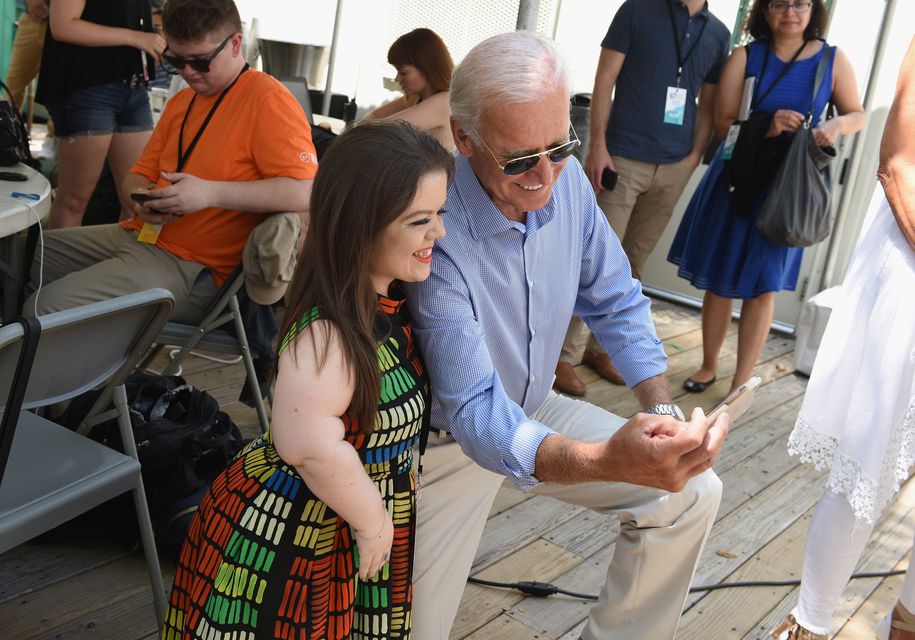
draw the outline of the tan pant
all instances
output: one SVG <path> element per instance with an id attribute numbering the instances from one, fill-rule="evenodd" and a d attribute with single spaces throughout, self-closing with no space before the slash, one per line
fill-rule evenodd
<path id="1" fill-rule="evenodd" d="M 709 470 L 691 480 L 683 491 L 675 494 L 624 483 L 543 484 L 532 491 L 619 518 L 621 529 L 599 601 L 592 607 L 582 638 L 589 640 L 673 639 L 692 577 L 718 509 L 721 495 L 721 481 Z M 465 456 L 453 439 L 432 437 L 425 456 L 421 495 L 417 503 L 417 528 L 414 574 L 413 637 L 422 640 L 447 640 L 466 581 L 494 498 L 504 477 L 482 469 Z M 596 406 L 551 392 L 543 406 L 532 416 L 562 434 L 582 441 L 605 441 L 625 420 Z M 522 579 L 538 580 L 538 576 L 531 575 Z"/>
<path id="2" fill-rule="evenodd" d="M 40 243 L 36 250 L 28 288 L 29 296 L 23 308 L 23 315 L 33 316 L 36 311 L 36 290 L 41 276 L 42 286 L 37 295 L 37 314 L 41 315 L 147 289 L 160 287 L 169 290 L 176 300 L 172 317 L 175 321 L 193 324 L 202 319 L 216 292 L 215 282 L 208 274 L 200 274 L 206 268 L 198 263 L 183 260 L 159 248 L 136 240 L 136 232 L 126 230 L 116 224 L 83 227 L 76 227 L 45 231 L 43 258 Z"/>
<path id="3" fill-rule="evenodd" d="M 673 210 L 693 170 L 684 163 L 654 164 L 613 156 L 613 162 L 619 177 L 617 187 L 612 191 L 603 191 L 596 196 L 597 203 L 606 216 L 611 227 L 620 239 L 631 266 L 633 277 L 641 281 L 644 265 L 671 218 Z M 578 317 L 572 317 L 559 360 L 575 364 L 578 360 L 577 344 L 584 324 Z M 589 350 L 604 351 L 591 334 L 585 348 Z"/>
<path id="4" fill-rule="evenodd" d="M 21 110 L 26 88 L 39 73 L 44 41 L 47 27 L 47 20 L 37 20 L 25 11 L 20 17 L 17 23 L 17 29 L 13 44 L 9 69 L 6 80 L 11 92 L 14 104 Z"/>

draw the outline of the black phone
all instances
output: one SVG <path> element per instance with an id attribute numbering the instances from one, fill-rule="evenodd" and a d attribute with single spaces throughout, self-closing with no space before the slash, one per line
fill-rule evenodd
<path id="1" fill-rule="evenodd" d="M 24 174 L 16 172 L 8 171 L 0 171 L 0 180 L 8 181 L 23 182 L 28 180 L 28 177 Z"/>
<path id="2" fill-rule="evenodd" d="M 613 191 L 617 185 L 618 179 L 618 174 L 614 171 L 608 168 L 605 168 L 602 173 L 601 178 L 601 186 L 606 190 Z"/>
<path id="3" fill-rule="evenodd" d="M 144 203 L 150 200 L 154 200 L 155 198 L 151 196 L 146 192 L 139 191 L 137 192 L 132 192 L 129 197 L 136 202 L 140 203 Z"/>

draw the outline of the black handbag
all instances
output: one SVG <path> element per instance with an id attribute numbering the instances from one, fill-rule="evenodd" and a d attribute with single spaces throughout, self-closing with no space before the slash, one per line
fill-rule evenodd
<path id="1" fill-rule="evenodd" d="M 34 168 L 36 164 L 31 155 L 29 148 L 28 135 L 16 106 L 10 101 L 0 99 L 0 166 L 11 166 L 21 162 L 28 164 Z M 12 95 L 6 84 L 0 80 L 0 86 L 12 99 Z"/>
<path id="2" fill-rule="evenodd" d="M 755 224 L 758 231 L 772 243 L 790 247 L 800 247 L 809 246 L 825 239 L 830 234 L 830 191 L 827 168 L 837 153 L 833 147 L 821 147 L 816 143 L 811 126 L 813 105 L 807 118 L 792 140 L 770 186 L 768 194 L 759 211 Z M 835 48 L 831 46 L 822 56 L 817 68 L 813 94 L 815 100 L 825 76 L 826 69 L 834 54 Z"/>

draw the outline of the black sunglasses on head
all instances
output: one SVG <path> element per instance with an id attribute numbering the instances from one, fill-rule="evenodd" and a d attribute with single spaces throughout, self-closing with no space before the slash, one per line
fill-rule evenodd
<path id="1" fill-rule="evenodd" d="M 524 173 L 532 169 L 539 163 L 540 157 L 546 155 L 552 163 L 558 163 L 570 157 L 580 143 L 580 141 L 572 128 L 571 131 L 575 138 L 556 146 L 540 152 L 511 159 L 504 163 L 500 163 L 496 155 L 474 129 L 470 127 L 506 176 L 516 176 Z"/>
<path id="2" fill-rule="evenodd" d="M 225 47 L 229 41 L 235 34 L 235 32 L 226 37 L 211 55 L 205 58 L 185 58 L 168 54 L 168 49 L 162 54 L 163 66 L 167 72 L 174 74 L 179 73 L 185 66 L 189 66 L 195 71 L 199 73 L 208 73 L 210 69 L 210 64 L 215 58 Z"/>

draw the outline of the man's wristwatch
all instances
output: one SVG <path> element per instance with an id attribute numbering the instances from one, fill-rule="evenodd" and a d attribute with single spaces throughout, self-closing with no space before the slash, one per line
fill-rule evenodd
<path id="1" fill-rule="evenodd" d="M 646 410 L 646 413 L 658 415 L 669 415 L 681 421 L 685 421 L 685 417 L 681 409 L 676 404 L 666 403 L 661 403 L 653 406 Z"/>

